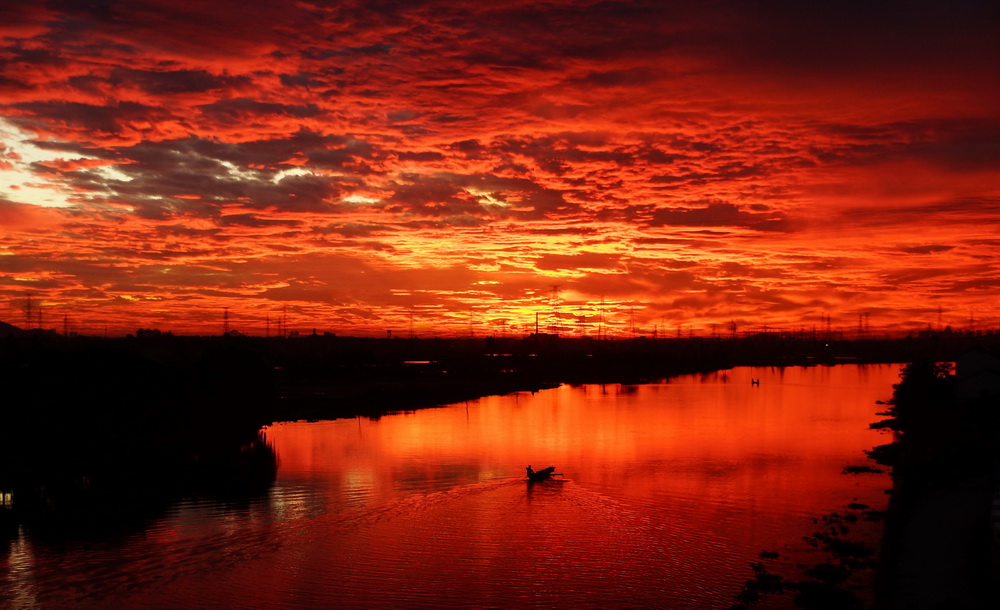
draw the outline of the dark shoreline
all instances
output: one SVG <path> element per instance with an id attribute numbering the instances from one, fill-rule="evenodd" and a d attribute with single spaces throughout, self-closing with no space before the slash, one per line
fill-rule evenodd
<path id="1" fill-rule="evenodd" d="M 997 607 L 996 570 L 993 560 L 996 543 L 991 541 L 991 502 L 998 489 L 996 466 L 1000 461 L 1000 414 L 996 409 L 996 395 L 962 399 L 958 392 L 956 375 L 934 363 L 918 362 L 907 366 L 884 415 L 889 418 L 871 426 L 893 432 L 893 442 L 875 448 L 869 453 L 877 462 L 892 469 L 892 485 L 875 588 L 880 608 L 978 608 Z"/>

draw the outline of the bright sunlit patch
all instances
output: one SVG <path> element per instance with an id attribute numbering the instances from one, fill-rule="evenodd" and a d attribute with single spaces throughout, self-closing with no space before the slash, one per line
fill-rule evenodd
<path id="1" fill-rule="evenodd" d="M 354 205 L 369 205 L 377 203 L 380 201 L 379 199 L 355 194 L 341 198 L 341 202 L 342 202 Z"/>
<path id="2" fill-rule="evenodd" d="M 559 269 L 554 270 L 538 270 L 537 273 L 540 277 L 547 278 L 579 278 L 586 277 L 587 273 L 581 270 Z"/>
<path id="3" fill-rule="evenodd" d="M 252 181 L 256 181 L 260 179 L 259 175 L 254 171 L 248 171 L 236 165 L 229 161 L 221 160 L 220 164 L 224 166 L 232 177 Z"/>
<path id="4" fill-rule="evenodd" d="M 493 192 L 481 190 L 473 187 L 465 188 L 466 192 L 478 198 L 480 205 L 488 210 L 492 208 L 507 209 L 512 208 L 511 204 L 497 198 Z"/>
<path id="5" fill-rule="evenodd" d="M 19 203 L 48 207 L 70 207 L 74 205 L 61 185 L 47 183 L 44 179 L 30 170 L 31 164 L 57 161 L 64 154 L 57 151 L 47 151 L 32 144 L 35 135 L 18 128 L 6 121 L 0 119 L 0 196 Z"/>
<path id="6" fill-rule="evenodd" d="M 294 177 L 299 176 L 310 176 L 314 175 L 312 171 L 299 167 L 293 167 L 295 168 L 280 171 L 275 174 L 272 179 L 273 182 L 278 183 L 286 177 L 290 176 Z"/>

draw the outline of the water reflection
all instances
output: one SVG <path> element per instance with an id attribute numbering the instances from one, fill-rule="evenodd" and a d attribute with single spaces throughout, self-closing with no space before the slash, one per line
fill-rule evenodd
<path id="1" fill-rule="evenodd" d="M 889 398 L 898 366 L 804 368 L 740 369 L 643 386 L 590 385 L 474 401 L 467 404 L 367 420 L 277 424 L 265 432 L 281 462 L 277 477 L 265 493 L 229 505 L 194 497 L 173 506 L 143 533 L 116 549 L 118 562 L 90 546 L 61 554 L 41 549 L 23 536 L 13 539 L 7 563 L 28 566 L 0 586 L 3 601 L 29 592 L 42 601 L 101 604 L 111 600 L 142 607 L 216 604 L 293 606 L 552 605 L 698 608 L 727 606 L 747 575 L 747 564 L 762 549 L 782 549 L 813 531 L 811 517 L 835 510 L 852 499 L 874 506 L 884 505 L 883 476 L 844 477 L 843 466 L 863 462 L 863 451 L 879 441 L 867 424 L 875 419 L 876 400 Z M 526 483 L 524 466 L 553 464 L 567 481 Z M 78 585 L 67 592 L 57 573 L 72 562 Z"/>
<path id="2" fill-rule="evenodd" d="M 167 581 L 189 570 L 207 567 L 189 557 L 202 555 L 207 548 L 202 542 L 184 549 L 176 530 L 162 525 L 174 521 L 181 527 L 193 520 L 225 527 L 228 523 L 253 523 L 254 503 L 264 499 L 277 473 L 277 455 L 261 433 L 249 443 L 232 446 L 224 443 L 198 454 L 198 460 L 122 461 L 115 466 L 108 464 L 81 475 L 64 478 L 50 476 L 0 492 L 0 558 L 0 606 L 23 607 L 106 604 L 108 599 L 134 588 Z M 211 507 L 211 520 L 197 519 L 198 506 Z M 185 497 L 183 510 L 175 506 L 180 497 Z M 232 546 L 226 541 L 220 548 Z"/>

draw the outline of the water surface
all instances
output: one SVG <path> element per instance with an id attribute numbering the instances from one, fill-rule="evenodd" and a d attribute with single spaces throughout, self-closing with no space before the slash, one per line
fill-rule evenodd
<path id="1" fill-rule="evenodd" d="M 727 607 L 750 573 L 747 565 L 764 549 L 800 554 L 801 538 L 815 530 L 812 519 L 856 501 L 884 507 L 886 476 L 840 474 L 846 465 L 867 463 L 862 451 L 885 440 L 867 428 L 897 379 L 898 365 L 739 369 L 640 386 L 590 385 L 483 399 L 449 407 L 364 419 L 276 424 L 265 431 L 281 462 L 276 481 L 266 493 L 236 500 L 191 497 L 175 504 L 145 530 L 114 541 L 39 543 L 22 532 L 9 544 L 0 594 L 10 605 L 180 607 L 217 605 L 358 607 L 467 605 L 488 606 L 638 606 L 684 608 Z M 565 481 L 528 485 L 523 476 L 528 463 L 537 468 L 555 465 Z"/>

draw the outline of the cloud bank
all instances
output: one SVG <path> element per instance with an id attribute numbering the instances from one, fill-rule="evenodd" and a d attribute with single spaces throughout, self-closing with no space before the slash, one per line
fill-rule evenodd
<path id="1" fill-rule="evenodd" d="M 0 9 L 0 296 L 6 321 L 25 324 L 25 301 L 82 332 L 158 327 L 179 332 L 219 332 L 224 307 L 234 328 L 261 334 L 270 320 L 284 315 L 292 328 L 379 335 L 412 327 L 423 334 L 512 333 L 531 328 L 538 312 L 563 333 L 595 335 L 598 322 L 616 332 L 717 332 L 730 326 L 795 330 L 828 324 L 851 329 L 865 313 L 873 326 L 902 331 L 945 323 L 996 328 L 1000 130 L 1000 15 L 992 2 L 843 4 L 825 8 L 789 2 L 514 2 L 496 6 L 465 1 L 263 3 L 105 0 L 100 2 L 19 3 Z"/>

